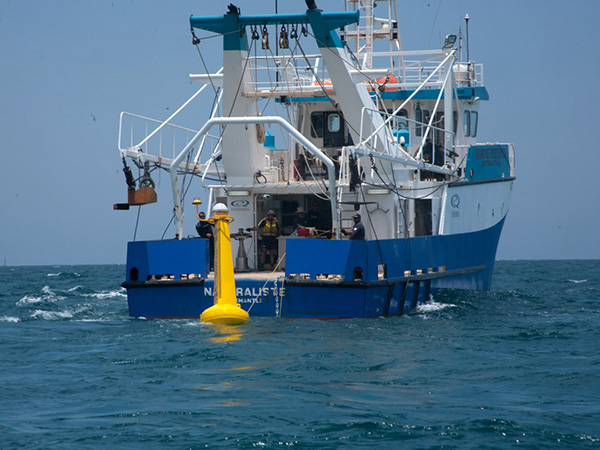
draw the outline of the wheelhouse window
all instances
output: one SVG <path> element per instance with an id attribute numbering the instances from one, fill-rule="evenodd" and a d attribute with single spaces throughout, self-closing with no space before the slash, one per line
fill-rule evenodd
<path id="1" fill-rule="evenodd" d="M 335 114 L 329 114 L 327 118 L 327 127 L 329 132 L 336 133 L 340 131 L 341 123 L 340 117 L 339 114 L 333 113 Z"/>
<path id="2" fill-rule="evenodd" d="M 313 112 L 311 115 L 311 136 L 314 138 L 322 138 L 324 147 L 341 147 L 345 145 L 352 145 L 352 139 L 348 132 L 348 130 L 344 123 L 343 117 L 339 112 L 333 111 L 328 112 Z"/>
<path id="3" fill-rule="evenodd" d="M 464 133 L 466 137 L 477 137 L 478 119 L 478 112 L 474 111 L 463 111 L 463 117 Z"/>
<path id="4" fill-rule="evenodd" d="M 311 115 L 311 136 L 314 138 L 322 138 L 324 130 L 324 112 L 313 112 Z"/>
<path id="5" fill-rule="evenodd" d="M 470 131 L 471 133 L 470 118 L 471 118 L 470 111 L 464 111 L 463 113 L 463 117 L 464 135 L 467 137 L 471 136 Z"/>
<path id="6" fill-rule="evenodd" d="M 471 112 L 470 129 L 470 134 L 473 138 L 477 136 L 478 118 L 478 112 L 473 111 Z"/>

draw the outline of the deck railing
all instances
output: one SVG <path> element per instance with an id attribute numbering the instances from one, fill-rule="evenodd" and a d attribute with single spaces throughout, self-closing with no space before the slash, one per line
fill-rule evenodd
<path id="1" fill-rule="evenodd" d="M 178 150 L 185 146 L 195 134 L 197 130 L 180 126 L 155 119 L 150 118 L 127 112 L 122 112 L 120 116 L 118 149 L 122 152 L 129 150 L 134 150 L 141 151 L 147 154 L 158 156 L 162 158 L 174 159 Z"/>
<path id="2" fill-rule="evenodd" d="M 123 111 L 120 116 L 118 143 L 118 148 L 122 155 L 134 158 L 139 157 L 149 159 L 161 165 L 169 166 L 181 149 L 185 147 L 197 132 L 197 130 L 174 124 L 172 120 L 182 112 L 209 84 L 207 82 L 198 90 L 167 119 L 163 121 Z M 220 144 L 220 136 L 207 134 L 199 144 L 193 163 L 193 165 L 199 164 L 202 150 L 207 146 L 213 150 L 213 154 L 217 150 Z M 222 97 L 222 91 L 218 91 L 211 117 L 215 115 L 218 109 L 218 105 Z"/>
<path id="3" fill-rule="evenodd" d="M 278 95 L 324 95 L 323 89 L 330 91 L 334 89 L 325 67 L 321 63 L 321 55 L 273 55 L 252 57 L 249 60 L 248 69 L 252 74 L 252 81 L 245 82 L 245 92 L 249 95 L 265 96 Z M 438 50 L 429 51 L 411 51 L 371 52 L 367 54 L 373 60 L 373 67 L 377 67 L 376 62 L 380 62 L 381 69 L 359 69 L 351 72 L 371 83 L 390 74 L 395 75 L 397 82 L 386 82 L 386 90 L 414 89 L 420 86 L 438 67 L 447 55 L 446 51 Z M 472 62 L 456 62 L 453 67 L 457 87 L 484 85 L 483 65 Z M 442 87 L 444 82 L 444 73 L 438 72 L 437 76 L 428 81 L 427 87 Z M 356 60 L 348 62 L 358 64 Z"/>

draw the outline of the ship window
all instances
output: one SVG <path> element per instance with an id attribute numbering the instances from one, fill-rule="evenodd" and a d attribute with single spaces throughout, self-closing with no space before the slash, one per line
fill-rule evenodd
<path id="1" fill-rule="evenodd" d="M 478 112 L 472 111 L 470 116 L 470 134 L 472 137 L 476 137 L 477 133 L 478 119 Z"/>
<path id="2" fill-rule="evenodd" d="M 329 114 L 327 119 L 327 123 L 328 131 L 331 132 L 338 132 L 340 129 L 341 122 L 340 120 L 340 116 L 337 114 Z"/>
<path id="3" fill-rule="evenodd" d="M 470 121 L 471 116 L 471 112 L 469 111 L 464 111 L 463 116 L 464 134 L 466 137 L 471 136 L 471 124 L 470 126 L 471 120 Z"/>
<path id="4" fill-rule="evenodd" d="M 422 119 L 423 115 L 422 116 L 422 111 L 419 107 L 415 112 L 415 120 L 418 124 L 422 123 Z M 422 136 L 422 128 L 421 126 L 417 126 L 416 129 L 416 136 Z"/>
<path id="5" fill-rule="evenodd" d="M 422 136 L 423 134 L 423 128 L 425 128 L 421 125 L 427 124 L 429 123 L 430 115 L 430 111 L 426 110 L 421 110 L 420 108 L 416 110 L 415 115 L 415 119 L 417 123 L 416 132 L 416 136 Z"/>
<path id="6" fill-rule="evenodd" d="M 322 138 L 324 129 L 324 112 L 315 112 L 311 114 L 311 136 L 314 138 Z"/>

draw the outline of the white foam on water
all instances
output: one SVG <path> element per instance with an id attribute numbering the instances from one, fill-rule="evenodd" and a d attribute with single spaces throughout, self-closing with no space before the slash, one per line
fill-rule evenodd
<path id="1" fill-rule="evenodd" d="M 567 280 L 570 282 L 577 284 L 584 283 L 588 281 L 589 280 L 585 279 L 583 280 Z"/>
<path id="2" fill-rule="evenodd" d="M 59 320 L 67 318 L 73 318 L 73 313 L 67 310 L 65 311 L 51 311 L 35 310 L 31 316 L 33 318 L 41 318 L 45 320 Z"/>
<path id="3" fill-rule="evenodd" d="M 59 277 L 65 275 L 71 275 L 75 277 L 81 277 L 81 274 L 74 272 L 73 273 L 67 272 L 59 272 L 57 273 L 49 273 L 48 272 L 47 277 Z"/>
<path id="4" fill-rule="evenodd" d="M 102 292 L 89 294 L 84 294 L 81 296 L 85 297 L 89 297 L 93 298 L 102 299 L 117 297 L 126 298 L 126 294 L 122 291 L 109 291 L 107 292 L 106 291 Z"/>
<path id="5" fill-rule="evenodd" d="M 416 309 L 420 312 L 435 312 L 444 310 L 444 309 L 456 307 L 456 305 L 447 303 L 438 303 L 433 300 L 432 300 L 428 302 L 427 303 L 418 305 Z"/>
<path id="6" fill-rule="evenodd" d="M 0 317 L 0 322 L 16 323 L 21 321 L 20 318 L 16 317 L 6 316 L 2 316 L 4 317 Z"/>
<path id="7" fill-rule="evenodd" d="M 26 295 L 18 301 L 16 303 L 17 306 L 24 306 L 37 303 L 44 302 L 56 302 L 65 299 L 65 297 L 57 295 L 53 292 L 49 286 L 44 286 L 42 289 L 42 295 L 37 296 L 35 295 Z"/>
<path id="8" fill-rule="evenodd" d="M 43 297 L 39 296 L 32 296 L 26 295 L 26 296 L 22 298 L 18 301 L 16 303 L 17 306 L 24 306 L 30 304 L 38 303 L 44 301 Z"/>
<path id="9" fill-rule="evenodd" d="M 48 287 L 47 285 L 42 288 L 42 292 L 45 294 L 50 294 L 54 295 L 54 293 L 49 286 Z"/>

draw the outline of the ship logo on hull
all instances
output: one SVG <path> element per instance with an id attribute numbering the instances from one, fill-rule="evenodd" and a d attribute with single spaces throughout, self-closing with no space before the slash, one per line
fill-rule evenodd
<path id="1" fill-rule="evenodd" d="M 454 194 L 451 198 L 451 204 L 454 208 L 458 209 L 460 205 L 460 197 L 458 194 Z"/>

